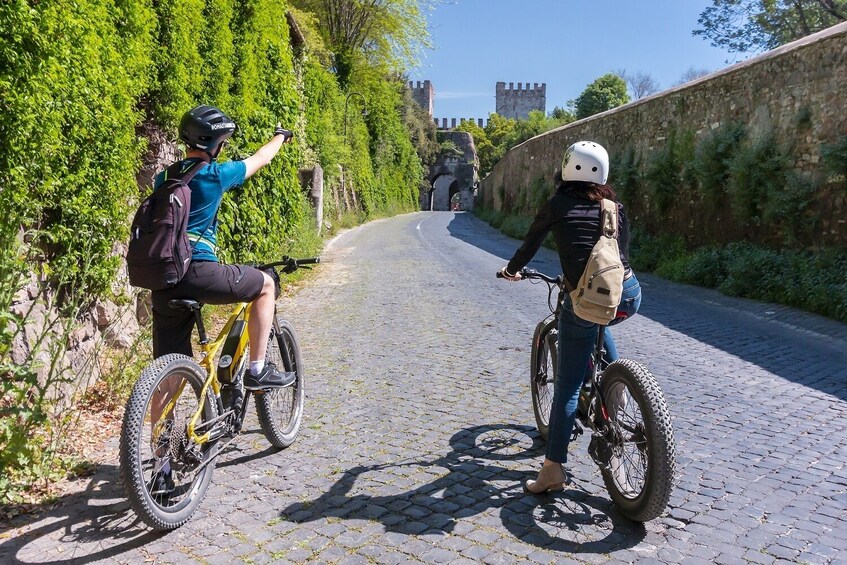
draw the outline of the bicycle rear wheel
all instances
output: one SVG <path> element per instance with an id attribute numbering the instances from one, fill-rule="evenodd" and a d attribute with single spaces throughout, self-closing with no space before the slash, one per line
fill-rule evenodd
<path id="1" fill-rule="evenodd" d="M 254 393 L 258 418 L 262 431 L 270 443 L 277 448 L 285 448 L 292 444 L 298 433 L 302 421 L 305 393 L 305 382 L 300 350 L 294 330 L 288 322 L 276 317 L 268 341 L 266 361 L 279 369 L 296 374 L 295 382 L 289 387 Z"/>
<path id="2" fill-rule="evenodd" d="M 187 425 L 199 408 L 203 410 L 195 431 L 199 436 L 209 431 L 203 423 L 212 421 L 217 415 L 217 404 L 210 393 L 201 398 L 201 392 L 206 376 L 205 371 L 191 357 L 172 353 L 154 360 L 142 373 L 135 385 L 126 406 L 120 438 L 120 470 L 128 498 L 134 511 L 145 524 L 157 530 L 172 530 L 184 524 L 197 509 L 210 483 L 214 462 L 204 465 L 214 454 L 214 441 L 198 445 L 187 436 Z"/>
<path id="3" fill-rule="evenodd" d="M 549 431 L 549 424 L 553 398 L 558 354 L 556 321 L 552 320 L 538 325 L 533 342 L 531 361 L 530 383 L 534 414 L 538 431 L 542 438 L 546 441 Z"/>
<path id="4" fill-rule="evenodd" d="M 596 436 L 591 440 L 595 445 L 589 448 L 600 465 L 605 485 L 612 499 L 623 514 L 634 521 L 647 522 L 661 515 L 669 500 L 673 485 L 675 469 L 675 443 L 670 415 L 661 389 L 655 378 L 645 366 L 634 361 L 622 359 L 610 364 L 603 373 L 600 384 L 609 420 L 609 427 L 604 437 Z M 604 443 L 601 448 L 596 442 Z"/>

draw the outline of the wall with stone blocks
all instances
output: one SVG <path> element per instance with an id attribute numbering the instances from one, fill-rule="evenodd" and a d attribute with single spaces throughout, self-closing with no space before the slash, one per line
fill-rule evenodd
<path id="1" fill-rule="evenodd" d="M 514 83 L 496 82 L 496 113 L 506 118 L 515 119 L 527 119 L 530 112 L 536 110 L 546 113 L 546 83 L 532 85 L 528 84 L 518 83 L 516 89 Z"/>
<path id="2" fill-rule="evenodd" d="M 434 99 L 435 95 L 434 88 L 430 80 L 426 80 L 422 82 L 420 81 L 414 82 L 410 80 L 408 84 L 412 93 L 413 99 L 431 116 L 433 115 L 434 105 Z"/>
<path id="3" fill-rule="evenodd" d="M 749 136 L 754 138 L 772 132 L 779 144 L 792 145 L 793 169 L 820 185 L 816 205 L 821 221 L 817 244 L 847 247 L 847 193 L 844 176 L 825 173 L 821 160 L 821 146 L 841 139 L 847 132 L 847 22 L 691 82 L 540 135 L 510 150 L 481 183 L 482 204 L 497 209 L 519 209 L 532 199 L 528 197 L 532 186 L 552 186 L 552 172 L 560 166 L 564 149 L 574 142 L 583 139 L 597 140 L 608 149 L 613 160 L 625 150 L 632 149 L 641 164 L 655 151 L 663 147 L 672 132 L 692 132 L 697 140 L 725 124 L 740 122 L 746 125 Z M 724 242 L 751 239 L 776 245 L 775 226 L 748 227 L 735 225 L 727 208 L 722 217 L 704 219 L 696 202 L 676 201 L 664 226 L 657 231 L 698 234 L 691 243 Z M 624 203 L 635 211 L 646 203 L 634 201 Z M 612 169 L 609 183 L 614 184 L 616 172 Z"/>

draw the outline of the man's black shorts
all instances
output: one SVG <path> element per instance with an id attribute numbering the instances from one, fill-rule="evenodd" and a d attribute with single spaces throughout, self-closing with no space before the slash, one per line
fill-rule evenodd
<path id="1" fill-rule="evenodd" d="M 258 269 L 243 265 L 228 265 L 207 261 L 196 261 L 191 263 L 183 279 L 174 287 L 152 292 L 153 320 L 153 352 L 155 358 L 170 353 L 180 353 L 192 356 L 191 335 L 194 325 L 194 317 L 193 313 L 167 307 L 168 300 L 182 298 L 192 299 L 205 304 L 231 304 L 241 302 L 252 302 L 261 293 L 264 283 L 264 274 Z"/>

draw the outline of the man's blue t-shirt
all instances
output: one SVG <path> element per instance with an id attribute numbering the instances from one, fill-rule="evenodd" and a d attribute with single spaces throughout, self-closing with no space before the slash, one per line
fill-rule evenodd
<path id="1" fill-rule="evenodd" d="M 192 260 L 218 261 L 216 254 L 217 242 L 217 221 L 213 221 L 222 199 L 223 193 L 232 188 L 242 185 L 245 181 L 246 167 L 244 161 L 230 161 L 223 163 L 212 161 L 197 172 L 189 184 L 191 191 L 191 206 L 187 229 L 190 240 L 194 247 Z M 158 188 L 164 180 L 165 171 L 161 171 L 155 178 L 154 189 Z M 198 159 L 192 158 L 184 161 L 185 170 Z"/>

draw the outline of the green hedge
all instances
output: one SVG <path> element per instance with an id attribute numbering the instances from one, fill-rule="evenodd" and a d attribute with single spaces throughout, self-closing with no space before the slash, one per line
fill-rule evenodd
<path id="1" fill-rule="evenodd" d="M 772 250 L 744 242 L 736 242 L 723 247 L 705 246 L 689 252 L 680 237 L 668 236 L 656 237 L 635 231 L 631 252 L 631 263 L 636 270 L 651 271 L 660 276 L 677 282 L 715 288 L 725 294 L 792 306 L 847 323 L 847 283 L 843 274 L 847 271 L 847 250 L 827 249 L 814 252 L 803 250 Z"/>
<path id="2" fill-rule="evenodd" d="M 727 295 L 792 306 L 847 323 L 847 283 L 843 274 L 847 271 L 847 250 L 829 249 L 813 252 L 805 250 L 787 250 L 775 251 L 744 242 L 732 243 L 725 247 L 705 246 L 692 251 L 687 250 L 683 237 L 670 235 L 660 236 L 647 235 L 643 230 L 634 230 L 631 242 L 629 262 L 637 272 L 653 272 L 657 275 L 676 282 L 714 288 Z M 474 211 L 477 216 L 510 237 L 523 240 L 533 218 L 478 207 Z M 543 245 L 555 249 L 552 238 L 549 234 Z"/>
<path id="3" fill-rule="evenodd" d="M 415 209 L 423 170 L 402 119 L 403 82 L 376 70 L 353 77 L 352 88 L 366 96 L 368 115 L 363 117 L 351 99 L 346 141 L 342 133 L 346 92 L 339 87 L 336 76 L 306 52 L 295 56 L 290 45 L 286 0 L 78 0 L 72 3 L 13 0 L 0 4 L 0 198 L 0 469 L 0 500 L 15 485 L 25 485 L 48 472 L 56 446 L 49 436 L 51 395 L 57 382 L 71 378 L 54 373 L 70 340 L 44 341 L 22 365 L 10 360 L 12 341 L 24 331 L 26 314 L 11 314 L 13 299 L 30 280 L 33 263 L 38 284 L 59 291 L 63 330 L 72 333 L 74 318 L 98 298 L 123 299 L 114 295 L 113 283 L 121 258 L 113 253 L 115 243 L 126 241 L 131 211 L 150 188 L 137 186 L 136 177 L 146 145 L 139 126 L 152 123 L 174 136 L 179 117 L 189 108 L 200 103 L 216 104 L 235 119 L 239 128 L 221 158 L 243 158 L 269 139 L 277 121 L 299 134 L 275 160 L 238 190 L 227 193 L 219 215 L 222 257 L 229 262 L 268 259 L 289 252 L 317 252 L 312 211 L 296 177 L 298 168 L 321 163 L 331 188 L 339 179 L 338 165 L 343 163 L 348 183 L 355 188 L 362 214 L 355 217 Z"/>

